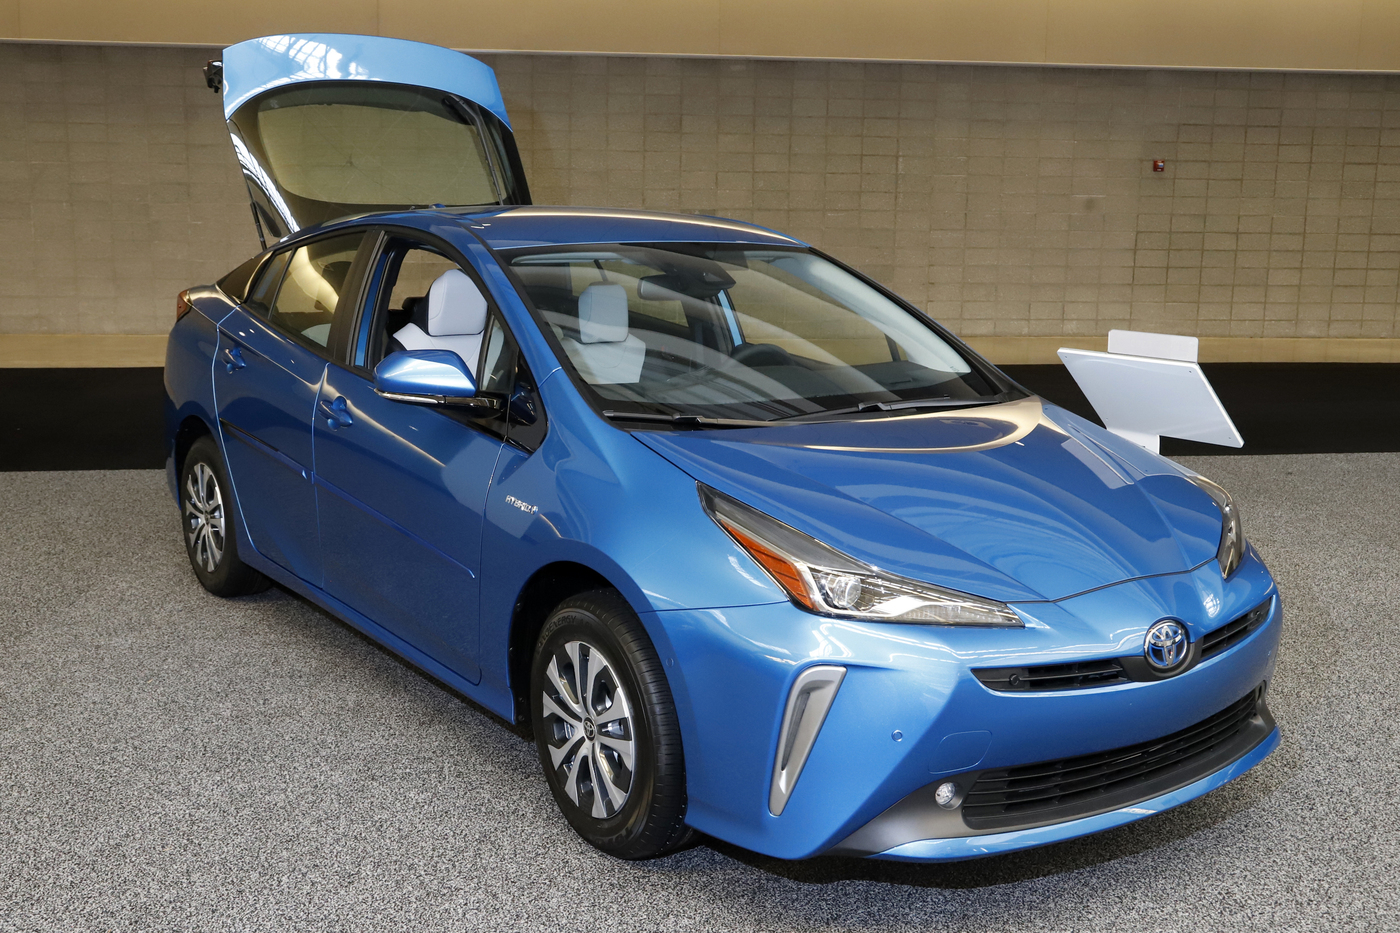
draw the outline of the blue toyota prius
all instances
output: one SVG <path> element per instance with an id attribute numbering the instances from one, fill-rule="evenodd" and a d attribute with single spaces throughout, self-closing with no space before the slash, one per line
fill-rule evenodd
<path id="1" fill-rule="evenodd" d="M 1032 395 L 908 303 L 821 252 L 783 234 L 718 218 L 534 205 L 492 70 L 456 51 L 382 38 L 304 34 L 242 42 L 210 65 L 266 250 L 216 283 L 182 292 L 167 351 L 168 472 L 194 574 L 211 593 L 237 597 L 279 582 L 534 736 L 543 773 L 566 820 L 592 845 L 625 859 L 671 852 L 697 831 L 783 859 L 829 854 L 937 861 L 995 854 L 1101 831 L 1197 798 L 1258 764 L 1280 740 L 1264 700 L 1280 641 L 1280 598 L 1225 489 Z"/>

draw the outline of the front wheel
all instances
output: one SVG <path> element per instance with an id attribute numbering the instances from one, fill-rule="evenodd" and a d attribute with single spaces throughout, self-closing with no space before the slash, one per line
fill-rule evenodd
<path id="1" fill-rule="evenodd" d="M 219 450 L 212 437 L 206 436 L 196 441 L 187 453 L 181 472 L 180 501 L 184 541 L 192 569 L 205 589 L 216 595 L 228 597 L 252 594 L 267 589 L 272 581 L 242 561 L 237 551 L 236 513 L 227 476 Z"/>
<path id="2" fill-rule="evenodd" d="M 600 589 L 564 601 L 547 619 L 537 642 L 531 678 L 532 720 L 541 763 L 557 804 L 572 827 L 590 844 L 621 859 L 645 859 L 665 854 L 684 844 L 691 835 L 684 822 L 686 804 L 684 766 L 678 721 L 662 664 L 636 615 L 617 592 Z"/>

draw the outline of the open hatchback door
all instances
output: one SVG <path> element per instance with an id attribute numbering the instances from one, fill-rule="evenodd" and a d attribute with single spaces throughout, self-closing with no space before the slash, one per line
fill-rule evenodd
<path id="1" fill-rule="evenodd" d="M 404 40 L 359 35 L 307 34 L 271 36 L 242 42 L 225 49 L 222 62 L 211 62 L 205 73 L 211 87 L 223 93 L 224 111 L 232 141 L 246 180 L 260 239 L 264 246 L 300 228 L 352 214 L 438 205 L 518 205 L 531 203 L 515 141 L 493 69 L 469 56 L 441 47 Z"/>

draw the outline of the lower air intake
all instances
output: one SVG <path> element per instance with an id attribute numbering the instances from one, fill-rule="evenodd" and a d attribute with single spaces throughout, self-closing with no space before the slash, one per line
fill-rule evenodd
<path id="1" fill-rule="evenodd" d="M 1261 691 L 1257 689 L 1222 711 L 1194 725 L 1159 739 L 1099 753 L 1008 768 L 982 770 L 967 795 L 961 812 L 968 828 L 985 829 L 1070 818 L 1111 808 L 1119 800 L 1141 799 L 1148 786 L 1193 781 L 1218 768 L 1217 755 L 1244 739 L 1259 710 Z"/>

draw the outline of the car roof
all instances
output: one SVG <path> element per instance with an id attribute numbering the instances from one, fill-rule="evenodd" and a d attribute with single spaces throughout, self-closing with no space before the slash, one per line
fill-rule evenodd
<path id="1" fill-rule="evenodd" d="M 758 226 L 712 216 L 633 210 L 570 207 L 525 206 L 505 208 L 485 213 L 462 214 L 472 230 L 493 249 L 615 242 L 733 242 L 785 246 L 806 245 L 793 238 Z"/>
<path id="2" fill-rule="evenodd" d="M 492 249 L 620 242 L 718 242 L 784 246 L 807 245 L 796 239 L 752 224 L 709 216 L 649 211 L 561 206 L 520 206 L 481 211 L 477 209 L 439 209 L 432 212 L 440 217 L 444 214 L 456 216 Z"/>
<path id="3" fill-rule="evenodd" d="M 423 228 L 440 227 L 446 221 L 455 222 L 482 239 L 491 249 L 504 249 L 602 243 L 694 242 L 737 243 L 789 247 L 808 245 L 797 239 L 753 224 L 710 216 L 636 210 L 572 207 L 520 206 L 483 210 L 479 208 L 432 208 L 350 216 L 304 229 L 280 241 L 284 244 L 347 226 L 379 223 Z"/>

